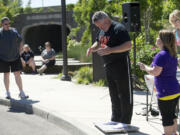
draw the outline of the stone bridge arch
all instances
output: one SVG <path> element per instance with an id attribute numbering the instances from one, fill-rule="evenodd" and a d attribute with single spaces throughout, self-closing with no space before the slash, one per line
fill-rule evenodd
<path id="1" fill-rule="evenodd" d="M 39 23 L 41 24 L 37 24 L 29 25 L 23 28 L 21 33 L 23 40 L 24 43 L 29 44 L 29 45 L 35 54 L 40 54 L 39 46 L 44 47 L 44 43 L 48 41 L 52 43 L 52 47 L 54 48 L 56 52 L 58 52 L 62 51 L 62 47 L 61 42 L 62 41 L 61 36 L 61 29 L 62 25 L 58 23 L 53 23 L 49 24 L 45 23 Z M 70 33 L 71 29 L 68 25 L 67 28 L 67 36 Z"/>
<path id="2" fill-rule="evenodd" d="M 16 17 L 14 23 L 13 22 L 13 27 L 15 27 L 22 36 L 23 40 L 24 43 L 29 44 L 34 53 L 38 55 L 40 52 L 38 48 L 40 46 L 44 46 L 44 44 L 46 41 L 50 41 L 52 43 L 52 47 L 54 48 L 56 52 L 60 52 L 62 50 L 61 39 L 61 29 L 62 25 L 61 12 L 54 12 L 50 13 L 41 13 L 25 14 L 21 14 Z M 67 34 L 69 34 L 72 28 L 78 27 L 73 17 L 73 11 L 68 11 L 66 15 L 67 15 L 67 21 L 66 19 L 67 25 Z"/>

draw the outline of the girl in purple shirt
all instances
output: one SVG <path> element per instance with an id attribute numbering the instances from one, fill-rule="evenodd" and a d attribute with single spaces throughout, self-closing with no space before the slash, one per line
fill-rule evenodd
<path id="1" fill-rule="evenodd" d="M 157 38 L 156 45 L 159 46 L 161 51 L 155 56 L 153 61 L 151 67 L 148 66 L 142 63 L 138 63 L 140 67 L 140 69 L 145 71 L 150 74 L 154 76 L 154 82 L 157 90 L 158 106 L 160 110 L 162 118 L 162 122 L 164 129 L 164 131 L 165 135 L 176 135 L 177 129 L 177 121 L 176 108 L 180 94 L 180 86 L 176 78 L 177 64 L 177 59 L 176 40 L 175 35 L 173 32 L 166 30 L 161 30 L 159 33 L 159 37 Z"/>

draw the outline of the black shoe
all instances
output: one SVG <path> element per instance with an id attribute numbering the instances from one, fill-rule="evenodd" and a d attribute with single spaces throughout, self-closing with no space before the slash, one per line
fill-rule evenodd
<path id="1" fill-rule="evenodd" d="M 154 116 L 154 117 L 159 115 L 159 111 L 153 108 L 151 110 L 150 108 L 151 115 Z"/>
<path id="2" fill-rule="evenodd" d="M 33 71 L 32 74 L 34 75 L 39 73 L 37 71 Z"/>
<path id="3" fill-rule="evenodd" d="M 6 99 L 11 99 L 11 97 L 10 96 L 6 96 Z"/>
<path id="4" fill-rule="evenodd" d="M 21 99 L 28 99 L 30 97 L 28 95 L 22 96 L 20 93 L 19 96 Z"/>

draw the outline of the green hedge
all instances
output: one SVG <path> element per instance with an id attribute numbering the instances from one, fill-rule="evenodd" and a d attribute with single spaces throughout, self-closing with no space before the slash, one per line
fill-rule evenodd
<path id="1" fill-rule="evenodd" d="M 92 67 L 83 67 L 81 68 L 77 71 L 74 73 L 74 77 L 77 83 L 82 84 L 87 84 L 85 85 L 92 83 L 93 81 L 93 71 Z"/>
<path id="2" fill-rule="evenodd" d="M 69 40 L 68 43 L 67 49 L 68 57 L 74 58 L 82 62 L 90 62 L 92 61 L 92 57 L 91 56 L 87 57 L 86 56 L 86 52 L 90 45 L 85 45 L 80 42 L 78 42 L 75 40 Z"/>

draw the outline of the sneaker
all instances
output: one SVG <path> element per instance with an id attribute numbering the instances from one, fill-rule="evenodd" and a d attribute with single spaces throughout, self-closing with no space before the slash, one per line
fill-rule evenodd
<path id="1" fill-rule="evenodd" d="M 120 123 L 114 126 L 113 127 L 114 130 L 118 130 L 118 132 L 125 132 L 123 133 L 132 132 L 136 132 L 140 129 L 138 127 L 130 125 L 131 124 Z"/>
<path id="2" fill-rule="evenodd" d="M 37 69 L 37 74 L 38 72 L 41 76 L 42 75 L 42 71 L 39 69 Z"/>
<path id="3" fill-rule="evenodd" d="M 118 123 L 119 122 L 109 121 L 101 124 L 106 125 L 117 125 Z"/>
<path id="4" fill-rule="evenodd" d="M 33 71 L 32 74 L 34 75 L 39 73 L 37 71 Z"/>
<path id="5" fill-rule="evenodd" d="M 40 73 L 40 70 L 38 69 L 35 70 L 39 73 Z"/>
<path id="6" fill-rule="evenodd" d="M 30 97 L 26 95 L 25 95 L 23 91 L 21 91 L 19 95 L 19 97 L 22 99 L 26 99 Z"/>
<path id="7" fill-rule="evenodd" d="M 6 99 L 11 99 L 11 96 L 9 91 L 6 91 Z"/>
<path id="8" fill-rule="evenodd" d="M 113 128 L 118 129 L 122 128 L 126 128 L 130 125 L 123 123 L 119 123 Z"/>

